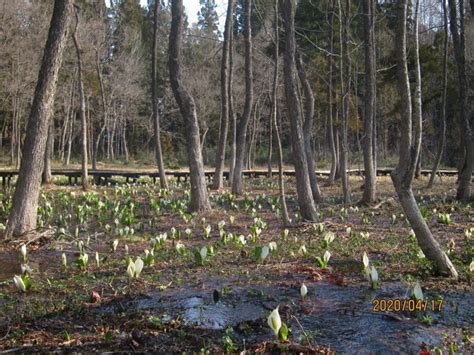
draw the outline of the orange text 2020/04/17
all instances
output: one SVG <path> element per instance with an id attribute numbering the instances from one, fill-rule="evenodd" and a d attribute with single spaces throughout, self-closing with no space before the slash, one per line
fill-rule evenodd
<path id="1" fill-rule="evenodd" d="M 443 299 L 427 299 L 423 300 L 409 299 L 374 299 L 372 302 L 372 312 L 408 312 L 423 311 L 442 312 L 443 306 Z"/>

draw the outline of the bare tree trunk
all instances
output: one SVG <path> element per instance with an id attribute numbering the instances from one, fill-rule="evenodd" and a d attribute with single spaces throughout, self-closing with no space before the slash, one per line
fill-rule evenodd
<path id="1" fill-rule="evenodd" d="M 308 79 L 303 65 L 303 61 L 298 50 L 296 50 L 296 66 L 300 82 L 302 86 L 305 102 L 304 108 L 305 116 L 303 127 L 303 133 L 305 150 L 307 157 L 307 167 L 313 198 L 315 202 L 320 203 L 323 201 L 321 193 L 318 184 L 315 169 L 313 150 L 311 144 L 313 132 L 314 108 L 315 101 L 311 86 Z"/>
<path id="2" fill-rule="evenodd" d="M 441 160 L 446 142 L 446 111 L 447 91 L 448 69 L 448 40 L 449 42 L 448 33 L 448 17 L 447 13 L 446 0 L 441 0 L 443 10 L 444 28 L 443 60 L 443 87 L 442 96 L 441 119 L 441 126 L 440 133 L 438 139 L 439 140 L 436 154 L 428 185 L 427 186 L 428 188 L 432 188 L 437 171 Z"/>
<path id="3" fill-rule="evenodd" d="M 271 113 L 270 113 L 268 125 L 268 140 L 267 161 L 267 175 L 270 179 L 272 176 L 272 161 L 273 141 L 273 123 L 272 125 L 273 118 Z"/>
<path id="4" fill-rule="evenodd" d="M 284 72 L 286 100 L 290 122 L 294 164 L 295 168 L 296 184 L 300 213 L 303 219 L 310 221 L 317 221 L 318 217 L 315 207 L 308 174 L 307 161 L 303 133 L 302 122 L 296 90 L 295 74 L 295 51 L 296 47 L 294 22 L 295 6 L 294 0 L 280 0 L 282 4 L 282 13 L 285 35 Z"/>
<path id="5" fill-rule="evenodd" d="M 473 105 L 468 96 L 472 89 L 469 89 L 468 70 L 472 79 L 472 66 L 466 66 L 466 58 L 465 54 L 467 49 L 468 58 L 470 54 L 470 63 L 472 64 L 473 49 L 466 47 L 465 38 L 465 34 L 464 1 L 460 0 L 459 5 L 459 15 L 456 0 L 448 0 L 449 5 L 450 25 L 454 48 L 454 52 L 457 65 L 459 82 L 460 118 L 460 148 L 462 153 L 458 170 L 459 177 L 456 198 L 462 200 L 466 200 L 470 198 L 470 186 L 472 173 L 474 162 L 474 148 L 472 127 L 473 123 Z M 472 14 L 468 12 L 468 41 L 469 47 L 473 46 L 472 33 Z"/>
<path id="6" fill-rule="evenodd" d="M 71 115 L 68 133 L 67 150 L 67 152 L 65 160 L 65 165 L 69 167 L 70 162 L 72 147 L 73 135 L 76 117 L 76 113 L 75 108 L 74 106 L 71 111 Z"/>
<path id="7" fill-rule="evenodd" d="M 350 0 L 346 0 L 344 11 L 340 0 L 338 0 L 339 6 L 340 30 L 340 43 L 341 57 L 340 61 L 341 111 L 341 133 L 342 135 L 340 143 L 340 169 L 344 203 L 348 205 L 351 201 L 347 168 L 348 170 L 348 131 L 349 105 L 351 72 L 349 55 L 348 51 L 350 16 Z"/>
<path id="8" fill-rule="evenodd" d="M 279 67 L 279 20 L 278 1 L 275 1 L 274 8 L 274 34 L 273 43 L 275 52 L 275 56 L 271 100 L 271 113 L 272 121 L 271 123 L 274 127 L 277 144 L 278 158 L 278 168 L 279 172 L 278 177 L 279 189 L 282 211 L 281 210 L 282 224 L 288 227 L 291 223 L 288 213 L 285 191 L 283 164 L 283 153 L 278 122 L 278 89 Z"/>
<path id="9" fill-rule="evenodd" d="M 446 142 L 446 116 L 447 92 L 448 70 L 448 43 L 449 39 L 448 34 L 448 16 L 447 11 L 446 0 L 441 0 L 443 10 L 444 28 L 443 60 L 443 76 L 441 118 L 441 127 L 438 139 L 439 140 L 436 154 L 434 162 L 429 181 L 427 187 L 432 188 L 437 171 L 441 160 Z"/>
<path id="10" fill-rule="evenodd" d="M 42 178 L 42 184 L 47 185 L 51 184 L 52 180 L 51 167 L 51 160 L 53 139 L 54 129 L 54 123 L 52 119 L 48 130 L 48 134 L 46 144 L 44 159 L 44 164 Z"/>
<path id="11" fill-rule="evenodd" d="M 153 38 L 152 61 L 152 97 L 153 115 L 152 115 L 154 134 L 155 157 L 159 171 L 160 179 L 160 186 L 165 189 L 168 187 L 165 170 L 162 151 L 160 133 L 160 119 L 158 111 L 157 76 L 157 65 L 156 60 L 157 50 L 158 22 L 159 0 L 154 0 L 154 15 Z"/>
<path id="12" fill-rule="evenodd" d="M 329 131 L 328 131 L 330 147 L 331 157 L 331 165 L 329 177 L 328 182 L 330 185 L 334 184 L 338 168 L 339 162 L 337 154 L 337 147 L 335 139 L 335 132 L 333 119 L 334 115 L 333 102 L 334 61 L 333 57 L 334 45 L 334 20 L 335 0 L 331 0 L 331 8 L 329 12 L 328 10 L 329 16 L 330 30 L 329 51 L 330 55 L 327 56 L 328 60 L 328 91 L 327 95 L 328 109 L 328 125 Z"/>
<path id="13" fill-rule="evenodd" d="M 99 133 L 96 138 L 93 151 L 92 160 L 92 169 L 97 171 L 97 157 L 101 138 L 105 129 L 106 124 L 107 120 L 107 107 L 105 95 L 105 91 L 102 73 L 100 66 L 100 62 L 99 49 L 96 49 L 96 72 L 98 77 L 99 83 L 99 87 L 101 96 L 102 120 L 102 127 Z"/>
<path id="14" fill-rule="evenodd" d="M 402 108 L 401 115 L 401 137 L 399 147 L 399 161 L 397 166 L 391 173 L 392 180 L 402 207 L 415 233 L 419 246 L 427 257 L 441 273 L 457 278 L 458 274 L 451 262 L 431 233 L 421 214 L 413 194 L 411 185 L 413 180 L 416 161 L 420 147 L 421 135 L 421 124 L 420 115 L 412 115 L 412 109 L 407 61 L 406 40 L 407 0 L 398 0 L 396 5 L 398 24 L 397 24 L 395 41 L 396 45 L 399 90 L 401 97 Z M 415 106 L 421 105 L 421 100 L 417 99 L 421 96 L 421 81 L 418 67 L 416 71 Z M 415 31 L 418 32 L 418 0 L 417 1 L 415 15 Z M 415 61 L 419 62 L 418 45 L 415 49 Z M 421 112 L 421 108 L 415 108 L 415 112 Z"/>
<path id="15" fill-rule="evenodd" d="M 220 130 L 218 145 L 216 155 L 216 165 L 213 183 L 213 189 L 221 189 L 223 186 L 223 175 L 225 163 L 225 151 L 227 142 L 227 138 L 229 121 L 229 54 L 230 51 L 229 46 L 229 39 L 233 30 L 233 17 L 235 5 L 235 0 L 230 0 L 228 3 L 226 19 L 225 25 L 221 67 L 221 107 Z"/>
<path id="16" fill-rule="evenodd" d="M 365 204 L 369 204 L 374 202 L 376 198 L 376 172 L 374 158 L 374 132 L 376 89 L 376 69 L 375 46 L 375 5 L 374 0 L 363 0 L 364 18 L 365 54 L 365 84 L 364 107 L 364 128 L 363 145 L 364 167 L 364 188 L 361 203 Z"/>
<path id="17" fill-rule="evenodd" d="M 54 9 L 34 96 L 31 110 L 27 125 L 25 141 L 23 147 L 19 175 L 13 198 L 13 206 L 10 212 L 4 236 L 6 238 L 16 237 L 26 233 L 31 233 L 36 229 L 37 215 L 37 207 L 40 188 L 40 180 L 43 169 L 45 150 L 50 117 L 52 113 L 59 69 L 61 65 L 62 55 L 66 42 L 66 36 L 72 9 L 72 0 L 55 0 Z"/>
<path id="18" fill-rule="evenodd" d="M 79 17 L 78 12 L 81 10 L 77 7 L 75 7 L 75 12 L 76 22 L 74 30 L 72 36 L 76 52 L 78 73 L 78 78 L 80 98 L 80 106 L 81 128 L 81 157 L 82 185 L 84 191 L 88 190 L 88 165 L 87 138 L 87 125 L 86 108 L 84 88 L 83 77 L 82 61 L 81 54 L 81 50 L 77 38 L 77 31 L 79 24 Z"/>
<path id="19" fill-rule="evenodd" d="M 245 0 L 245 23 L 244 28 L 245 50 L 245 84 L 246 90 L 244 110 L 243 114 L 239 121 L 236 140 L 236 157 L 232 183 L 232 193 L 237 194 L 241 194 L 243 190 L 242 173 L 244 161 L 245 153 L 248 123 L 251 117 L 253 102 L 253 51 L 251 25 L 251 16 L 252 0 Z"/>
<path id="20" fill-rule="evenodd" d="M 231 31 L 229 38 L 229 69 L 228 92 L 229 114 L 232 124 L 232 133 L 231 152 L 229 172 L 229 183 L 231 184 L 233 180 L 234 171 L 235 167 L 236 155 L 237 126 L 236 116 L 234 108 L 233 91 L 232 92 L 233 84 L 233 54 L 234 50 L 233 41 L 233 31 Z"/>
<path id="21" fill-rule="evenodd" d="M 205 211 L 211 208 L 207 190 L 201 149 L 199 127 L 194 100 L 184 85 L 181 75 L 181 60 L 182 42 L 184 22 L 183 19 L 183 0 L 173 0 L 171 4 L 171 12 L 172 18 L 170 35 L 169 40 L 169 61 L 170 81 L 175 98 L 180 108 L 181 114 L 185 122 L 187 142 L 188 158 L 190 170 L 191 190 L 191 200 L 189 208 L 191 212 Z"/>

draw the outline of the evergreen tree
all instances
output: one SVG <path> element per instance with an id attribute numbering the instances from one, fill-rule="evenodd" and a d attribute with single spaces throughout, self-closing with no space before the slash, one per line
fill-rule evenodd
<path id="1" fill-rule="evenodd" d="M 215 34 L 219 35 L 218 26 L 218 16 L 216 11 L 216 7 L 215 0 L 200 0 L 201 9 L 198 13 L 198 27 L 208 34 Z"/>

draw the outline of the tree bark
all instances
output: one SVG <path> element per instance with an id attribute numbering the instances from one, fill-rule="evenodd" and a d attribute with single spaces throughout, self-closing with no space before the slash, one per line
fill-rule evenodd
<path id="1" fill-rule="evenodd" d="M 330 185 L 334 184 L 339 163 L 335 139 L 334 119 L 333 96 L 334 66 L 334 61 L 332 57 L 334 49 L 334 20 L 335 0 L 331 0 L 331 7 L 328 12 L 330 28 L 329 53 L 331 53 L 327 56 L 328 60 L 328 91 L 327 95 L 328 109 L 327 113 L 328 115 L 328 133 L 330 146 L 331 158 L 331 165 L 329 177 L 328 182 Z"/>
<path id="2" fill-rule="evenodd" d="M 472 128 L 474 121 L 473 114 L 474 110 L 472 100 L 467 96 L 474 90 L 469 88 L 468 70 L 472 79 L 472 66 L 466 66 L 466 49 L 471 56 L 470 61 L 472 65 L 472 55 L 473 49 L 471 48 L 466 48 L 465 34 L 464 1 L 461 0 L 459 4 L 459 15 L 456 0 L 448 0 L 449 5 L 450 25 L 454 49 L 455 59 L 457 63 L 459 86 L 460 124 L 460 141 L 461 157 L 458 166 L 458 174 L 459 174 L 456 198 L 462 200 L 468 200 L 470 197 L 470 185 L 474 161 L 474 148 Z M 467 23 L 470 35 L 470 46 L 472 47 L 472 18 L 471 9 L 468 13 Z"/>
<path id="3" fill-rule="evenodd" d="M 4 237 L 6 238 L 17 237 L 24 234 L 33 232 L 36 228 L 37 208 L 40 186 L 40 180 L 43 168 L 48 128 L 54 104 L 54 100 L 58 75 L 61 64 L 63 51 L 66 41 L 66 37 L 71 15 L 73 0 L 55 0 L 54 9 L 34 96 L 32 106 L 28 120 L 25 141 L 23 147 L 19 175 L 13 198 L 13 206 L 9 216 Z"/>
<path id="4" fill-rule="evenodd" d="M 376 69 L 375 46 L 375 13 L 374 15 L 375 5 L 374 0 L 363 0 L 364 22 L 365 50 L 365 84 L 364 107 L 364 128 L 363 145 L 364 167 L 364 188 L 361 203 L 365 204 L 369 204 L 374 202 L 376 198 L 376 174 L 374 158 L 374 132 L 375 110 L 376 88 Z"/>
<path id="5" fill-rule="evenodd" d="M 54 126 L 53 121 L 52 119 L 48 130 L 48 135 L 46 144 L 44 160 L 44 164 L 42 178 L 42 182 L 45 186 L 51 184 L 52 180 L 51 167 L 51 157 L 53 148 L 53 144 Z"/>
<path id="6" fill-rule="evenodd" d="M 439 141 L 435 158 L 429 181 L 427 187 L 432 188 L 436 175 L 443 153 L 446 142 L 446 111 L 447 91 L 448 69 L 448 40 L 449 42 L 448 33 L 448 17 L 447 13 L 446 0 L 441 0 L 443 10 L 444 28 L 443 60 L 443 71 L 442 96 L 441 119 L 441 126 L 440 133 L 438 139 Z"/>
<path id="7" fill-rule="evenodd" d="M 321 193 L 318 185 L 314 161 L 314 153 L 311 145 L 313 133 L 314 111 L 315 100 L 312 89 L 306 74 L 301 56 L 298 50 L 296 50 L 296 66 L 299 78 L 302 88 L 305 101 L 304 104 L 304 112 L 305 117 L 303 125 L 303 133 L 305 150 L 307 157 L 307 167 L 313 198 L 315 202 L 320 203 L 323 201 Z"/>
<path id="8" fill-rule="evenodd" d="M 102 120 L 102 127 L 99 133 L 96 138 L 93 151 L 92 160 L 92 166 L 93 170 L 97 170 L 97 159 L 100 142 L 102 136 L 105 129 L 106 124 L 107 120 L 107 107 L 105 94 L 105 90 L 100 63 L 99 49 L 96 49 L 96 71 L 99 82 L 99 87 L 101 96 Z"/>
<path id="9" fill-rule="evenodd" d="M 446 142 L 446 117 L 447 95 L 448 67 L 448 17 L 447 11 L 446 0 L 441 0 L 443 10 L 444 28 L 443 58 L 443 72 L 442 95 L 441 120 L 441 127 L 438 139 L 439 140 L 437 150 L 430 177 L 427 187 L 432 188 L 436 175 L 443 153 Z"/>
<path id="10" fill-rule="evenodd" d="M 88 163 L 87 140 L 87 127 L 86 108 L 84 88 L 83 77 L 83 73 L 81 53 L 80 45 L 79 45 L 77 37 L 77 31 L 79 24 L 79 16 L 78 12 L 81 10 L 77 7 L 75 7 L 75 14 L 76 22 L 74 30 L 72 35 L 75 48 L 76 52 L 78 73 L 78 79 L 80 98 L 80 106 L 81 128 L 81 165 L 82 187 L 85 192 L 88 188 Z"/>
<path id="11" fill-rule="evenodd" d="M 229 38 L 229 70 L 228 91 L 229 113 L 230 118 L 232 123 L 232 134 L 231 151 L 229 171 L 229 183 L 231 184 L 233 180 L 233 176 L 235 167 L 236 155 L 237 126 L 236 115 L 235 115 L 233 95 L 232 89 L 233 87 L 233 54 L 234 50 L 233 41 L 233 31 L 231 31 Z"/>
<path id="12" fill-rule="evenodd" d="M 247 135 L 247 129 L 248 123 L 251 117 L 253 102 L 253 50 L 251 26 L 251 16 L 252 0 L 245 0 L 245 21 L 244 30 L 245 52 L 245 86 L 246 90 L 244 110 L 243 114 L 239 121 L 237 129 L 236 146 L 236 154 L 235 165 L 233 173 L 232 188 L 232 193 L 237 194 L 241 194 L 243 190 L 242 173 L 244 161 Z"/>
<path id="13" fill-rule="evenodd" d="M 183 0 L 173 0 L 171 4 L 171 16 L 172 14 L 171 29 L 169 39 L 169 64 L 170 80 L 173 93 L 180 109 L 181 114 L 185 122 L 187 145 L 188 159 L 190 171 L 191 189 L 191 199 L 189 209 L 190 212 L 206 211 L 211 208 L 206 185 L 200 140 L 199 127 L 194 99 L 183 84 L 181 70 L 181 63 L 182 41 L 184 27 L 183 10 Z"/>
<path id="14" fill-rule="evenodd" d="M 162 153 L 160 129 L 160 119 L 158 109 L 157 77 L 157 63 L 156 63 L 158 35 L 158 22 L 159 0 L 154 0 L 154 13 L 153 38 L 152 61 L 152 97 L 153 115 L 152 115 L 154 134 L 155 157 L 159 171 L 161 188 L 167 189 L 168 187 Z"/>
<path id="15" fill-rule="evenodd" d="M 419 245 L 426 256 L 442 274 L 450 275 L 454 278 L 458 277 L 456 270 L 449 259 L 433 236 L 421 214 L 412 191 L 412 184 L 418 153 L 420 148 L 421 124 L 420 116 L 412 114 L 412 107 L 407 63 L 406 38 L 407 0 L 398 0 L 396 6 L 397 16 L 396 39 L 395 37 L 397 59 L 399 92 L 401 97 L 402 108 L 401 115 L 401 135 L 399 147 L 399 161 L 397 167 L 391 172 L 391 177 L 402 207 L 415 233 Z M 421 82 L 416 78 L 415 98 L 421 91 Z M 418 31 L 418 0 L 417 2 L 415 20 L 415 31 Z M 415 61 L 419 61 L 418 47 L 415 47 Z M 415 99 L 415 105 L 420 105 L 422 101 Z M 413 116 L 417 122 L 413 122 Z M 415 108 L 416 111 L 422 108 Z"/>
<path id="16" fill-rule="evenodd" d="M 221 110 L 219 138 L 216 156 L 216 165 L 212 189 L 221 189 L 223 186 L 223 175 L 225 163 L 225 154 L 229 122 L 229 63 L 229 51 L 230 53 L 229 41 L 233 27 L 233 17 L 235 5 L 235 0 L 229 0 L 228 3 L 226 19 L 225 25 L 221 67 Z"/>
<path id="17" fill-rule="evenodd" d="M 277 142 L 278 156 L 278 168 L 279 172 L 278 177 L 279 189 L 282 212 L 282 224 L 288 227 L 291 223 L 288 213 L 285 191 L 283 164 L 283 153 L 278 122 L 278 88 L 279 66 L 279 20 L 278 1 L 275 1 L 274 8 L 274 36 L 275 56 L 272 91 L 272 109 L 271 114 Z"/>
<path id="18" fill-rule="evenodd" d="M 296 47 L 294 22 L 295 6 L 294 0 L 280 0 L 282 5 L 281 9 L 283 20 L 285 36 L 284 70 L 285 92 L 291 131 L 291 138 L 293 150 L 293 157 L 295 169 L 297 194 L 300 213 L 302 218 L 309 221 L 317 221 L 318 217 L 314 202 L 308 174 L 307 159 L 305 148 L 301 118 L 296 90 L 295 74 L 295 51 Z"/>
<path id="19" fill-rule="evenodd" d="M 267 161 L 267 177 L 271 178 L 272 176 L 272 162 L 273 142 L 273 118 L 271 112 L 269 117 L 268 132 L 268 140 Z"/>
<path id="20" fill-rule="evenodd" d="M 348 168 L 348 130 L 349 108 L 350 86 L 351 76 L 350 74 L 351 70 L 348 49 L 350 18 L 350 0 L 345 0 L 345 10 L 342 9 L 342 5 L 340 0 L 339 1 L 340 34 L 340 50 L 341 54 L 340 63 L 340 71 L 341 103 L 341 129 L 340 152 L 340 170 L 343 193 L 343 199 L 345 204 L 349 204 L 351 200 L 347 170 Z"/>

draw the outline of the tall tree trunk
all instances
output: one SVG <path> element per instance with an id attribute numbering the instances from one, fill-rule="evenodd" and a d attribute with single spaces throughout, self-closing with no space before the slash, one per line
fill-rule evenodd
<path id="1" fill-rule="evenodd" d="M 415 233 L 419 246 L 427 257 L 441 273 L 457 278 L 458 274 L 449 259 L 433 236 L 421 214 L 412 191 L 412 182 L 421 139 L 421 124 L 420 115 L 412 115 L 412 107 L 407 63 L 406 38 L 407 0 L 398 0 L 396 5 L 397 17 L 398 21 L 395 38 L 398 67 L 398 82 L 402 105 L 401 118 L 401 135 L 399 147 L 399 161 L 397 166 L 391 173 L 392 180 L 402 207 Z M 415 98 L 421 91 L 419 73 L 416 73 L 416 78 Z M 418 2 L 417 0 L 415 20 L 415 31 L 418 32 Z M 415 50 L 415 61 L 419 61 L 418 46 Z M 421 105 L 421 100 L 415 99 L 415 105 Z M 421 109 L 415 107 L 416 111 Z"/>
<path id="2" fill-rule="evenodd" d="M 293 150 L 293 157 L 295 169 L 297 194 L 300 213 L 303 219 L 310 221 L 317 221 L 318 217 L 315 207 L 308 172 L 302 124 L 296 90 L 295 74 L 295 51 L 296 47 L 294 22 L 295 8 L 295 4 L 294 0 L 280 0 L 285 35 L 284 70 L 285 92 L 291 131 L 291 138 Z"/>
<path id="3" fill-rule="evenodd" d="M 213 189 L 221 189 L 223 186 L 223 175 L 225 163 L 225 154 L 227 139 L 229 120 L 229 51 L 230 53 L 229 44 L 229 39 L 233 30 L 233 17 L 235 5 L 235 0 L 229 0 L 228 3 L 226 19 L 225 25 L 221 67 L 221 106 L 220 131 L 218 145 L 216 155 L 216 165 L 213 183 Z"/>
<path id="4" fill-rule="evenodd" d="M 46 143 L 50 117 L 52 113 L 59 69 L 61 65 L 63 50 L 66 43 L 66 37 L 71 15 L 73 0 L 55 0 L 54 9 L 34 96 L 30 114 L 28 120 L 25 141 L 23 147 L 19 175 L 13 198 L 13 206 L 9 215 L 4 237 L 9 238 L 32 232 L 36 229 L 37 207 L 40 188 L 40 180 L 43 168 Z"/>
<path id="5" fill-rule="evenodd" d="M 348 129 L 349 109 L 350 87 L 351 77 L 350 72 L 351 72 L 349 55 L 348 50 L 350 18 L 350 0 L 345 0 L 345 10 L 342 9 L 342 5 L 340 0 L 338 0 L 339 4 L 340 34 L 340 49 L 341 53 L 340 66 L 341 108 L 341 130 L 340 153 L 340 164 L 341 178 L 343 193 L 343 199 L 345 204 L 349 204 L 351 201 L 347 168 L 348 169 Z"/>
<path id="6" fill-rule="evenodd" d="M 443 153 L 444 148 L 446 143 L 446 115 L 447 91 L 448 69 L 448 40 L 449 42 L 448 33 L 448 16 L 447 11 L 446 0 L 441 0 L 443 10 L 444 28 L 443 60 L 443 76 L 441 118 L 441 127 L 438 139 L 439 140 L 437 150 L 430 177 L 427 188 L 432 188 L 436 175 Z"/>
<path id="7" fill-rule="evenodd" d="M 364 128 L 363 145 L 364 167 L 364 173 L 365 177 L 363 194 L 361 202 L 364 204 L 369 204 L 375 201 L 376 197 L 376 172 L 374 158 L 374 131 L 375 111 L 376 89 L 375 31 L 375 4 L 374 0 L 363 0 L 364 22 L 365 50 L 365 84 L 364 107 Z"/>
<path id="8" fill-rule="evenodd" d="M 67 151 L 65 161 L 65 165 L 69 167 L 72 149 L 72 142 L 74 137 L 73 136 L 74 129 L 76 117 L 76 112 L 75 107 L 73 107 L 71 113 L 69 128 L 68 132 Z"/>
<path id="9" fill-rule="evenodd" d="M 207 190 L 201 149 L 199 127 L 194 99 L 183 84 L 181 72 L 181 63 L 182 41 L 184 25 L 183 16 L 183 0 L 172 0 L 171 7 L 172 20 L 169 41 L 169 66 L 171 86 L 185 123 L 188 157 L 190 171 L 191 189 L 191 200 L 189 208 L 191 212 L 205 211 L 211 208 Z"/>
<path id="10" fill-rule="evenodd" d="M 270 179 L 272 176 L 272 161 L 273 141 L 273 123 L 272 125 L 273 118 L 271 112 L 269 116 L 268 129 L 268 140 L 267 161 L 267 175 Z"/>
<path id="11" fill-rule="evenodd" d="M 313 133 L 314 109 L 315 101 L 311 86 L 308 79 L 303 65 L 303 61 L 298 50 L 296 52 L 296 65 L 299 78 L 302 88 L 305 101 L 304 109 L 305 115 L 303 126 L 303 133 L 305 150 L 307 157 L 307 163 L 308 175 L 310 180 L 310 184 L 314 201 L 318 203 L 322 203 L 322 196 L 318 184 L 315 170 L 314 157 L 314 153 L 311 145 Z"/>
<path id="12" fill-rule="evenodd" d="M 237 126 L 236 114 L 234 109 L 233 90 L 233 55 L 234 51 L 233 40 L 233 31 L 231 31 L 229 38 L 229 69 L 228 92 L 229 114 L 232 124 L 232 132 L 231 151 L 229 171 L 229 183 L 231 184 L 233 180 L 234 171 L 235 167 L 236 155 Z"/>
<path id="13" fill-rule="evenodd" d="M 455 58 L 457 64 L 459 85 L 460 123 L 460 142 L 461 156 L 458 171 L 459 176 L 456 199 L 466 200 L 470 198 L 470 185 L 474 161 L 474 148 L 472 127 L 474 118 L 473 117 L 474 110 L 472 101 L 468 96 L 474 89 L 469 89 L 468 70 L 472 79 L 472 66 L 466 66 L 465 20 L 464 15 L 464 0 L 459 0 L 459 15 L 456 0 L 448 0 L 449 5 L 450 23 L 450 27 L 453 41 Z M 472 45 L 472 13 L 467 20 L 470 36 L 468 44 Z M 467 48 L 471 56 L 470 63 L 472 64 L 473 48 Z"/>
<path id="14" fill-rule="evenodd" d="M 244 161 L 245 153 L 248 123 L 251 117 L 253 102 L 253 50 L 251 26 L 251 16 L 252 0 L 245 0 L 245 22 L 244 29 L 245 51 L 245 86 L 246 90 L 244 110 L 243 114 L 239 121 L 237 129 L 236 150 L 236 157 L 232 183 L 232 193 L 237 194 L 241 194 L 243 190 L 242 173 Z"/>
<path id="15" fill-rule="evenodd" d="M 54 124 L 53 120 L 51 118 L 51 122 L 48 131 L 47 135 L 48 133 L 46 144 L 44 159 L 44 164 L 42 178 L 42 184 L 47 185 L 51 184 L 52 180 L 51 167 L 51 158 L 53 147 Z"/>
<path id="16" fill-rule="evenodd" d="M 80 98 L 80 106 L 81 128 L 81 162 L 82 184 L 83 189 L 85 192 L 88 188 L 88 165 L 87 138 L 87 127 L 86 108 L 84 88 L 83 77 L 83 70 L 82 65 L 81 50 L 78 42 L 77 35 L 77 31 L 79 24 L 79 16 L 78 12 L 81 10 L 77 7 L 75 7 L 75 12 L 76 22 L 74 30 L 72 35 L 75 48 L 76 52 L 78 73 L 78 79 Z"/>
<path id="17" fill-rule="evenodd" d="M 334 45 L 334 20 L 335 0 L 331 0 L 331 7 L 328 12 L 330 28 L 329 53 L 331 53 L 327 56 L 328 62 L 328 91 L 327 95 L 328 111 L 327 110 L 328 118 L 328 133 L 330 146 L 331 158 L 331 164 L 328 182 L 330 185 L 334 184 L 339 163 L 337 152 L 335 136 L 334 118 L 333 95 L 334 69 L 334 61 L 333 57 Z"/>
<path id="18" fill-rule="evenodd" d="M 102 120 L 102 126 L 100 131 L 96 138 L 93 151 L 92 160 L 92 169 L 97 171 L 97 159 L 100 141 L 105 129 L 107 120 L 107 107 L 105 95 L 105 91 L 103 79 L 102 72 L 100 65 L 100 60 L 99 49 L 96 49 L 96 71 L 99 82 L 99 86 L 101 98 Z"/>
<path id="19" fill-rule="evenodd" d="M 159 0 L 154 0 L 154 15 L 153 38 L 152 61 L 152 98 L 153 114 L 152 116 L 154 132 L 154 137 L 155 157 L 159 171 L 160 179 L 160 186 L 165 189 L 168 187 L 163 159 L 160 135 L 160 126 L 158 108 L 157 79 L 157 65 L 156 60 L 157 50 L 158 22 Z"/>
<path id="20" fill-rule="evenodd" d="M 279 172 L 278 177 L 279 189 L 282 211 L 282 224 L 288 227 L 291 223 L 288 213 L 285 191 L 283 164 L 283 153 L 280 132 L 278 122 L 278 88 L 279 66 L 279 20 L 278 1 L 275 1 L 274 8 L 274 43 L 275 57 L 273 77 L 272 94 L 271 98 L 272 110 L 271 108 L 272 123 L 274 127 L 277 144 L 278 158 L 278 168 Z"/>
<path id="21" fill-rule="evenodd" d="M 438 139 L 438 145 L 437 150 L 430 177 L 427 188 L 432 188 L 436 175 L 443 153 L 446 142 L 446 117 L 447 95 L 448 67 L 448 43 L 449 39 L 448 34 L 448 16 L 447 11 L 446 0 L 441 0 L 443 10 L 444 28 L 443 60 L 443 71 L 442 96 L 441 119 L 441 127 Z"/>

